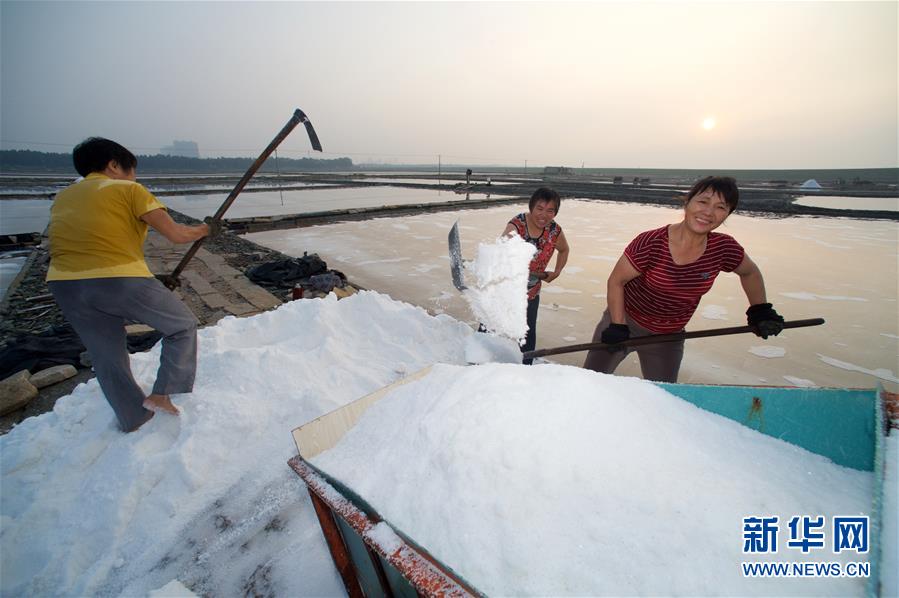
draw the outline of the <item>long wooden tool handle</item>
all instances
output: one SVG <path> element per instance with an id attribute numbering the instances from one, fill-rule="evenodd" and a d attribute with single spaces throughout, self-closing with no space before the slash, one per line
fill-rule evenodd
<path id="1" fill-rule="evenodd" d="M 225 213 L 252 177 L 269 156 L 299 123 L 307 120 L 306 116 L 301 110 L 296 109 L 292 117 L 251 165 L 219 208 L 211 218 L 214 222 L 220 221 Z M 205 237 L 194 242 L 185 255 L 170 275 L 172 280 L 177 280 L 181 273 L 188 263 L 197 252 L 204 241 Z"/>
<path id="2" fill-rule="evenodd" d="M 750 332 L 754 332 L 750 326 L 741 326 L 676 333 L 652 335 L 637 337 L 615 344 L 607 344 L 599 342 L 594 342 L 532 351 L 523 353 L 523 359 L 530 359 L 552 355 L 591 350 L 665 343 L 697 338 L 738 334 Z M 824 324 L 825 320 L 820 318 L 784 322 L 783 329 L 815 326 Z"/>

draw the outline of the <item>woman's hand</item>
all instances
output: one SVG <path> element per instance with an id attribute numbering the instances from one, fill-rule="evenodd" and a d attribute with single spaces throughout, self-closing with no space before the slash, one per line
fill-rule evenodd
<path id="1" fill-rule="evenodd" d="M 782 331 L 784 323 L 784 318 L 775 311 L 771 303 L 763 303 L 750 306 L 746 312 L 748 325 L 752 328 L 754 333 L 761 338 L 766 339 L 770 336 L 776 336 Z"/>
<path id="2" fill-rule="evenodd" d="M 559 276 L 560 272 L 552 271 L 545 271 L 542 280 L 547 283 L 549 283 L 556 279 Z"/>

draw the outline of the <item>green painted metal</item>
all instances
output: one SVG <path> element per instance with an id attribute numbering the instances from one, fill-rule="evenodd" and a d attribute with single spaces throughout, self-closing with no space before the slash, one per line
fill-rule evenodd
<path id="1" fill-rule="evenodd" d="M 836 464 L 864 471 L 874 471 L 876 433 L 875 433 L 878 392 L 874 389 L 847 389 L 693 385 L 657 383 L 661 388 L 701 408 L 728 418 L 767 435 L 784 440 L 830 459 Z"/>

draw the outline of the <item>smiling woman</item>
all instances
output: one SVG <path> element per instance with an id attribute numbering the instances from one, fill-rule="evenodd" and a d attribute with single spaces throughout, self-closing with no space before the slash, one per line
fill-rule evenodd
<path id="1" fill-rule="evenodd" d="M 632 329 L 642 336 L 680 332 L 693 315 L 702 296 L 708 292 L 720 272 L 733 272 L 738 275 L 750 306 L 746 313 L 748 324 L 759 338 L 775 336 L 782 330 L 784 320 L 767 301 L 764 282 L 760 271 L 741 246 L 729 235 L 714 232 L 738 206 L 739 192 L 734 178 L 709 176 L 695 183 L 685 198 L 683 221 L 641 233 L 628 246 L 609 276 L 607 288 L 607 308 L 595 330 L 593 341 L 613 346 L 629 339 Z M 630 350 L 637 350 L 644 379 L 676 383 L 683 354 L 683 342 L 662 345 L 656 344 L 634 349 L 613 347 L 589 350 L 584 368 L 612 374 Z"/>

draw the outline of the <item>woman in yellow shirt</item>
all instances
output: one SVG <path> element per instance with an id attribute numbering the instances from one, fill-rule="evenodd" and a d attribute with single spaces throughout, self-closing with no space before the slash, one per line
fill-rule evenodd
<path id="1" fill-rule="evenodd" d="M 187 243 L 209 235 L 209 225 L 187 226 L 174 222 L 161 202 L 136 180 L 137 157 L 115 141 L 93 137 L 79 144 L 73 152 L 74 167 L 84 178 L 59 193 L 52 206 L 49 229 L 50 263 L 47 277 L 48 287 L 90 354 L 98 381 L 123 430 L 134 431 L 160 410 L 177 415 L 180 411 L 172 404 L 169 394 L 192 392 L 195 375 L 197 348 L 196 319 L 189 309 L 150 272 L 142 252 L 149 224 L 173 243 Z M 151 394 L 145 395 L 132 376 L 126 344 L 125 322 L 138 322 L 151 326 L 163 335 L 160 367 Z"/>

